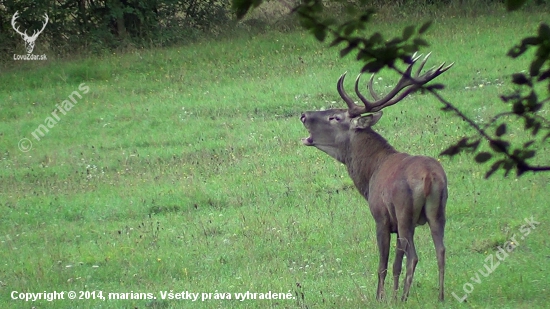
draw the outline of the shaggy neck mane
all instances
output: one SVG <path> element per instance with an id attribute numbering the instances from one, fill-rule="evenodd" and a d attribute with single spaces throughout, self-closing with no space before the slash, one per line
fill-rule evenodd
<path id="1" fill-rule="evenodd" d="M 368 199 L 369 182 L 371 178 L 383 162 L 388 156 L 397 152 L 383 137 L 371 129 L 364 129 L 355 131 L 350 141 L 348 156 L 345 161 L 349 174 L 359 191 Z"/>

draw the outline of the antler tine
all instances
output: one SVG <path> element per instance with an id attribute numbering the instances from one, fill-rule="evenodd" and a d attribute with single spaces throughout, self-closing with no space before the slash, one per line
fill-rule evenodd
<path id="1" fill-rule="evenodd" d="M 348 111 L 351 117 L 355 117 L 367 112 L 376 112 L 384 108 L 395 104 L 407 96 L 452 67 L 454 62 L 445 67 L 445 61 L 439 67 L 433 67 L 423 74 L 420 74 L 424 67 L 431 53 L 431 52 L 424 57 L 413 77 L 411 74 L 414 64 L 423 56 L 421 55 L 413 54 L 411 61 L 394 88 L 385 96 L 381 99 L 374 91 L 373 87 L 374 73 L 371 77 L 367 86 L 374 101 L 369 101 L 359 90 L 359 82 L 362 74 L 358 75 L 355 82 L 355 92 L 364 105 L 364 107 L 358 106 L 343 89 L 343 82 L 347 72 L 342 75 L 338 82 L 338 92 L 348 106 Z"/>
<path id="2" fill-rule="evenodd" d="M 341 75 L 337 83 L 337 88 L 338 92 L 341 97 L 346 103 L 348 106 L 349 107 L 350 107 L 355 104 L 353 101 L 345 91 L 343 87 L 343 84 L 347 71 Z"/>
<path id="3" fill-rule="evenodd" d="M 444 67 L 446 63 L 444 62 L 436 68 L 432 68 L 422 75 L 415 78 L 414 79 L 414 83 L 417 84 L 424 84 L 430 81 L 440 75 L 446 71 L 454 65 L 454 62 L 449 65 L 445 67 Z"/>
<path id="4" fill-rule="evenodd" d="M 445 67 L 445 61 L 439 67 L 433 67 L 423 74 L 421 73 L 431 53 L 430 51 L 424 58 L 415 72 L 414 77 L 411 73 L 414 65 L 423 55 L 413 54 L 412 58 L 409 65 L 403 73 L 400 79 L 396 85 L 387 95 L 380 99 L 374 91 L 372 86 L 374 75 L 370 79 L 368 86 L 370 93 L 375 101 L 373 102 L 369 101 L 359 92 L 358 85 L 359 79 L 361 75 L 358 76 L 355 86 L 355 90 L 358 96 L 365 105 L 366 112 L 376 112 L 384 108 L 395 104 L 400 101 L 408 95 L 421 87 L 428 82 L 432 80 L 449 69 L 455 63 L 452 63 Z"/>
<path id="5" fill-rule="evenodd" d="M 385 97 L 381 99 L 379 97 L 374 91 L 373 84 L 374 76 L 376 75 L 373 74 L 370 79 L 367 87 L 371 95 L 375 101 L 371 102 L 368 100 L 359 92 L 358 85 L 361 74 L 357 77 L 355 85 L 355 91 L 358 96 L 364 104 L 367 111 L 370 111 L 371 109 L 384 104 L 403 89 L 408 86 L 415 84 L 411 82 L 412 78 L 411 76 L 412 66 L 424 55 L 415 52 L 412 57 L 411 62 L 403 74 L 401 78 L 395 88 Z M 421 70 L 430 54 L 428 54 L 422 62 L 420 66 L 420 70 Z M 420 72 L 419 70 L 417 74 Z"/>
<path id="6" fill-rule="evenodd" d="M 355 117 L 361 115 L 361 114 L 366 112 L 366 108 L 358 105 L 353 101 L 345 91 L 343 85 L 345 77 L 347 73 L 346 71 L 344 74 L 342 74 L 338 81 L 337 86 L 338 93 L 347 105 L 348 107 L 348 112 L 350 116 L 351 117 Z"/>
<path id="7" fill-rule="evenodd" d="M 376 102 L 371 102 L 364 96 L 360 93 L 359 88 L 359 82 L 362 75 L 362 73 L 361 73 L 357 76 L 355 84 L 355 91 L 357 95 L 364 104 L 366 106 L 367 110 L 372 107 L 376 106 Z M 373 83 L 375 75 L 376 74 L 372 74 L 367 85 L 367 87 L 371 96 L 372 96 L 375 101 L 379 101 L 380 97 L 378 95 L 374 90 Z"/>
<path id="8" fill-rule="evenodd" d="M 371 95 L 375 100 L 379 100 L 379 99 L 378 95 L 374 92 L 373 83 L 374 78 L 375 74 L 372 74 L 367 87 L 368 87 L 369 91 Z"/>
<path id="9" fill-rule="evenodd" d="M 429 73 L 434 69 L 428 70 L 430 71 L 423 75 L 423 77 L 426 77 L 426 80 L 421 82 L 415 80 L 411 77 L 412 82 L 409 80 L 408 86 L 411 86 L 401 93 L 396 97 L 389 100 L 383 104 L 378 104 L 372 108 L 369 112 L 375 112 L 379 111 L 384 108 L 396 104 L 404 98 L 411 93 L 415 91 L 422 86 L 422 85 L 438 76 L 447 70 L 454 65 L 454 62 L 441 70 L 445 63 L 439 66 L 430 76 L 425 76 Z M 401 88 L 400 90 L 405 89 Z"/>
<path id="10" fill-rule="evenodd" d="M 432 80 L 449 69 L 454 65 L 454 62 L 443 68 L 446 62 L 443 62 L 438 68 L 434 70 L 433 68 L 421 76 L 421 80 L 418 80 L 411 77 L 410 85 L 413 85 L 405 91 L 400 94 L 396 97 L 388 101 L 382 105 L 378 105 L 373 108 L 370 112 L 376 112 L 386 107 L 396 104 L 408 95 L 416 90 L 426 83 Z"/>
<path id="11" fill-rule="evenodd" d="M 414 85 L 411 75 L 412 68 L 414 64 L 422 55 L 414 57 L 411 62 L 403 74 L 401 78 L 395 87 L 386 96 L 381 99 L 379 97 L 374 91 L 372 85 L 374 77 L 374 74 L 372 75 L 368 85 L 369 91 L 373 97 L 375 101 L 371 102 L 364 97 L 360 92 L 358 88 L 358 85 L 361 74 L 357 77 L 355 85 L 355 89 L 356 93 L 365 106 L 365 112 L 376 111 L 373 109 L 380 110 L 389 101 L 403 89 L 409 86 Z"/>
<path id="12" fill-rule="evenodd" d="M 431 52 L 430 52 L 424 57 L 423 61 L 420 64 L 416 72 L 415 77 L 417 77 L 419 76 L 421 72 L 424 67 L 424 66 L 431 54 Z M 422 56 L 421 54 L 416 60 Z"/>
<path id="13" fill-rule="evenodd" d="M 454 65 L 454 62 L 453 62 L 447 66 L 443 68 L 443 66 L 444 66 L 446 62 L 443 62 L 437 69 L 436 71 L 438 71 L 438 75 L 442 74 L 443 73 L 449 69 Z"/>
<path id="14" fill-rule="evenodd" d="M 456 62 L 453 62 L 451 63 L 446 67 L 441 70 L 441 74 L 442 73 L 446 71 L 452 67 L 455 63 Z"/>
<path id="15" fill-rule="evenodd" d="M 416 51 L 412 56 L 411 59 L 412 57 L 411 62 L 411 64 L 413 64 L 424 55 L 422 54 L 418 54 L 418 56 Z M 425 57 L 427 57 L 430 55 L 428 54 L 429 55 Z"/>
<path id="16" fill-rule="evenodd" d="M 355 83 L 355 91 L 360 100 L 362 101 L 365 106 L 366 110 L 369 110 L 372 106 L 373 103 L 369 101 L 366 97 L 361 94 L 359 90 L 359 82 L 362 75 L 362 73 L 360 73 L 357 77 Z M 372 83 L 374 78 L 374 74 L 372 74 L 369 83 L 367 87 L 370 91 L 371 95 L 373 96 L 374 100 L 379 100 L 378 96 L 374 92 L 372 89 Z"/>
<path id="17" fill-rule="evenodd" d="M 387 101 L 383 104 L 379 104 L 373 107 L 369 112 L 376 112 L 382 110 L 382 109 L 395 104 L 402 100 L 404 98 L 411 93 L 417 90 L 420 86 L 418 86 L 413 85 L 413 86 L 408 88 L 403 92 L 396 97 L 392 99 Z"/>

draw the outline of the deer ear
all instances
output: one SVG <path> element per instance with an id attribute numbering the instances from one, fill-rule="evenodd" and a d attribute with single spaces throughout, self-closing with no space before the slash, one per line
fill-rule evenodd
<path id="1" fill-rule="evenodd" d="M 354 129 L 365 129 L 370 127 L 376 124 L 382 116 L 382 112 L 380 111 L 378 112 L 359 117 L 352 120 L 352 123 L 351 128 Z"/>

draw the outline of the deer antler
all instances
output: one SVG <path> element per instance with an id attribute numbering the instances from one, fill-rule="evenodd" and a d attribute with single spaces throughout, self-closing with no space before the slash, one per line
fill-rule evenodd
<path id="1" fill-rule="evenodd" d="M 413 77 L 411 73 L 414 64 L 423 56 L 415 53 L 411 62 L 394 88 L 387 95 L 380 99 L 378 95 L 374 92 L 373 87 L 374 73 L 371 77 L 368 84 L 369 92 L 375 101 L 370 101 L 359 92 L 359 82 L 361 74 L 358 75 L 355 84 L 355 92 L 364 105 L 364 107 L 355 104 L 343 89 L 343 84 L 346 72 L 340 77 L 337 88 L 340 95 L 348 106 L 348 112 L 351 117 L 356 117 L 364 113 L 371 112 L 376 112 L 388 106 L 395 104 L 400 101 L 408 95 L 446 71 L 453 66 L 454 62 L 445 67 L 445 61 L 438 68 L 433 67 L 420 76 L 420 74 L 431 53 L 428 53 L 421 62 Z"/>
<path id="2" fill-rule="evenodd" d="M 446 71 L 454 65 L 454 62 L 445 67 L 445 61 L 437 68 L 433 67 L 423 74 L 421 76 L 420 74 L 431 53 L 428 53 L 421 62 L 413 77 L 411 76 L 411 72 L 414 65 L 422 56 L 415 53 L 411 62 L 394 88 L 386 96 L 381 99 L 379 99 L 373 89 L 374 74 L 372 75 L 368 84 L 368 88 L 375 101 L 372 102 L 366 99 L 359 91 L 358 86 L 361 74 L 358 75 L 355 85 L 355 92 L 364 104 L 368 112 L 375 112 L 392 105 L 400 101 L 408 95 Z M 400 92 L 399 96 L 395 96 Z M 401 91 L 407 89 L 402 92 Z"/>
<path id="3" fill-rule="evenodd" d="M 355 103 L 351 97 L 346 93 L 343 87 L 344 80 L 347 73 L 346 71 L 344 74 L 342 74 L 338 81 L 337 86 L 338 93 L 339 93 L 341 97 L 347 105 L 348 107 L 348 113 L 352 118 L 355 117 L 359 116 L 364 113 L 367 112 L 365 107 L 360 106 L 356 104 Z"/>

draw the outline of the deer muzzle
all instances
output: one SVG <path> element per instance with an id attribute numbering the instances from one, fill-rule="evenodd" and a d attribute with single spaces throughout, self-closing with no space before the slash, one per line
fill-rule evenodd
<path id="1" fill-rule="evenodd" d="M 307 138 L 302 138 L 302 143 L 307 146 L 312 146 L 314 145 L 312 136 L 310 131 L 310 136 L 306 137 Z M 309 129 L 306 123 L 306 122 L 308 119 L 306 113 L 302 113 L 300 119 L 300 120 L 308 130 L 309 132 Z"/>

